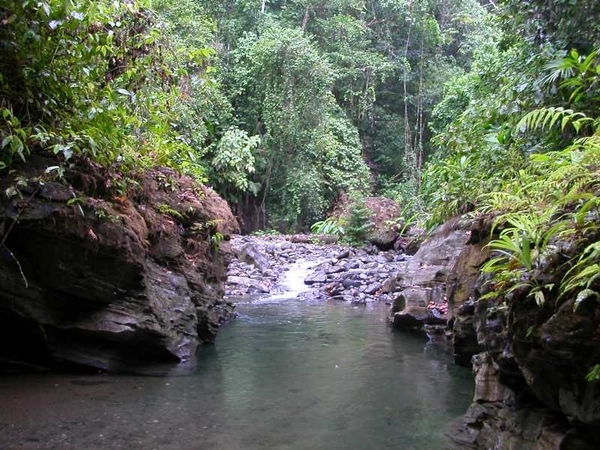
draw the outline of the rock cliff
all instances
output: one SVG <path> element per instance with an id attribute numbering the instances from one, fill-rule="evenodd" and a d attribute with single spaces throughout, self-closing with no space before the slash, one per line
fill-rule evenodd
<path id="1" fill-rule="evenodd" d="M 394 305 L 391 321 L 398 328 L 420 329 L 434 323 L 446 323 L 451 331 L 452 345 L 456 362 L 462 365 L 472 365 L 476 384 L 473 402 L 453 438 L 463 447 L 482 449 L 600 449 L 600 383 L 586 381 L 586 375 L 592 366 L 600 361 L 600 301 L 587 301 L 574 308 L 577 292 L 563 299 L 548 293 L 543 304 L 538 305 L 527 288 L 514 291 L 509 297 L 481 299 L 492 287 L 479 267 L 490 257 L 486 245 L 491 237 L 491 217 L 466 222 L 452 221 L 436 231 L 422 246 L 398 281 L 403 288 Z M 579 252 L 598 237 L 587 236 L 583 240 L 571 245 L 556 245 L 557 254 L 549 256 L 535 274 L 535 282 L 542 286 L 558 286 L 566 271 L 565 260 Z M 440 308 L 447 300 L 447 311 Z"/>
<path id="2" fill-rule="evenodd" d="M 128 182 L 89 164 L 83 169 L 69 169 L 64 176 L 64 182 L 47 181 L 43 171 L 49 161 L 33 160 L 24 168 L 1 180 L 3 194 L 0 205 L 0 365 L 7 369 L 20 367 L 122 370 L 139 363 L 158 362 L 183 362 L 192 360 L 197 344 L 213 339 L 220 324 L 232 315 L 233 306 L 222 299 L 228 253 L 228 235 L 237 230 L 237 224 L 226 203 L 211 190 L 168 169 L 158 169 L 138 175 Z M 114 189 L 116 183 L 122 183 L 120 190 Z"/>

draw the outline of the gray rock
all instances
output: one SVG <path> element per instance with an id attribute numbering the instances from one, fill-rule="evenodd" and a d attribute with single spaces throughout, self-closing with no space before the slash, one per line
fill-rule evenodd
<path id="1" fill-rule="evenodd" d="M 203 188 L 166 168 L 148 173 L 142 183 L 144 192 L 153 192 L 144 207 L 137 208 L 129 202 L 112 203 L 78 194 L 89 208 L 96 208 L 107 216 L 103 219 L 92 213 L 82 215 L 79 209 L 62 202 L 69 198 L 71 190 L 56 184 L 48 184 L 36 193 L 6 238 L 6 245 L 19 262 L 20 268 L 5 254 L 0 255 L 0 290 L 3 302 L 0 311 L 0 355 L 32 365 L 53 368 L 80 368 L 100 370 L 126 370 L 137 363 L 160 362 L 180 363 L 192 359 L 199 342 L 213 340 L 219 325 L 233 315 L 233 304 L 222 300 L 224 272 L 227 263 L 229 244 L 225 239 L 218 250 L 207 251 L 195 245 L 194 238 L 206 241 L 207 235 L 198 235 L 191 219 L 179 224 L 154 209 L 157 205 L 177 205 L 180 200 L 177 192 L 157 192 L 153 177 L 161 170 L 191 193 Z M 225 202 L 206 188 L 203 197 L 189 199 L 184 207 L 188 218 L 218 219 L 223 224 L 235 221 Z M 0 210 L 8 212 L 15 205 L 3 204 Z M 228 228 L 216 228 L 226 236 Z"/>
<path id="2" fill-rule="evenodd" d="M 437 230 L 424 242 L 415 256 L 409 259 L 402 274 L 385 282 L 384 291 L 390 292 L 396 290 L 402 292 L 402 309 L 396 301 L 390 320 L 394 327 L 412 329 L 422 328 L 422 324 L 441 323 L 448 317 L 435 315 L 427 308 L 429 304 L 445 304 L 448 275 L 462 252 L 466 247 L 470 235 L 467 223 L 455 221 L 444 225 Z"/>
<path id="3" fill-rule="evenodd" d="M 256 293 L 269 293 L 269 286 L 265 282 L 261 280 L 257 280 L 249 277 L 235 276 L 228 276 L 228 282 L 230 285 L 235 286 L 234 289 L 240 287 L 242 288 L 241 292 Z"/>
<path id="4" fill-rule="evenodd" d="M 338 259 L 345 259 L 349 257 L 350 257 L 351 251 L 350 249 L 346 249 L 341 252 L 338 253 L 335 257 Z"/>
<path id="5" fill-rule="evenodd" d="M 305 278 L 304 283 L 308 285 L 312 285 L 318 283 L 326 283 L 327 281 L 327 274 L 323 272 L 316 272 L 314 273 L 309 275 Z"/>
<path id="6" fill-rule="evenodd" d="M 264 272 L 270 267 L 269 260 L 262 254 L 251 244 L 248 244 L 243 247 L 238 256 L 238 260 L 247 264 L 253 265 L 262 272 Z"/>
<path id="7" fill-rule="evenodd" d="M 364 292 L 367 294 L 372 295 L 376 293 L 381 287 L 381 284 L 379 283 L 371 283 L 365 288 Z"/>

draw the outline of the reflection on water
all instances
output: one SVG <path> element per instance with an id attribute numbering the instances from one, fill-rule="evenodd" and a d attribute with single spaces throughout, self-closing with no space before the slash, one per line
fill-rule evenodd
<path id="1" fill-rule="evenodd" d="M 238 306 L 239 318 L 222 330 L 215 345 L 202 347 L 199 354 L 199 365 L 190 376 L 145 377 L 139 376 L 5 376 L 0 379 L 0 448 L 213 449 L 288 449 L 359 450 L 376 449 L 430 450 L 451 448 L 442 435 L 443 426 L 466 410 L 472 395 L 472 383 L 469 371 L 455 367 L 444 349 L 426 346 L 426 341 L 418 336 L 392 333 L 385 325 L 386 307 L 356 308 L 343 304 L 309 302 L 287 298 L 272 299 L 257 303 L 250 300 Z"/>

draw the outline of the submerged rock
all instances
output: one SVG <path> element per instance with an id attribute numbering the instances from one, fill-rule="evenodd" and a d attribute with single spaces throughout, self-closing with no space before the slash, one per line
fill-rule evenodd
<path id="1" fill-rule="evenodd" d="M 0 224 L 4 232 L 0 260 L 0 356 L 11 361 L 51 368 L 70 367 L 105 370 L 121 370 L 137 363 L 160 362 L 182 362 L 191 359 L 199 342 L 212 341 L 221 323 L 231 317 L 233 305 L 222 300 L 227 258 L 227 236 L 237 230 L 237 224 L 226 203 L 211 190 L 166 168 L 145 173 L 139 180 L 139 190 L 125 197 L 108 200 L 94 195 L 107 182 L 106 174 L 74 172 L 67 175 L 72 185 L 35 182 L 32 190 L 3 199 L 0 208 Z M 25 178 L 33 179 L 40 174 L 30 169 Z M 7 178 L 2 181 L 3 190 L 15 180 Z"/>

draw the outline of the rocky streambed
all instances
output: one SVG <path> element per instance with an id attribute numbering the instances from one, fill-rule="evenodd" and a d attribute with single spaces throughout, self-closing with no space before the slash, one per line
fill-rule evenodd
<path id="1" fill-rule="evenodd" d="M 300 263 L 311 268 L 302 281 L 311 288 L 301 295 L 313 299 L 349 302 L 355 305 L 363 305 L 373 302 L 385 302 L 390 304 L 400 291 L 396 281 L 399 275 L 405 268 L 411 257 L 393 250 L 383 251 L 374 246 L 358 248 L 319 242 L 317 238 L 313 244 L 308 238 L 296 236 L 236 236 L 230 241 L 236 257 L 230 264 L 226 286 L 226 295 L 232 297 L 259 294 L 263 295 L 280 293 L 289 288 L 282 285 L 282 278 L 290 268 Z"/>

